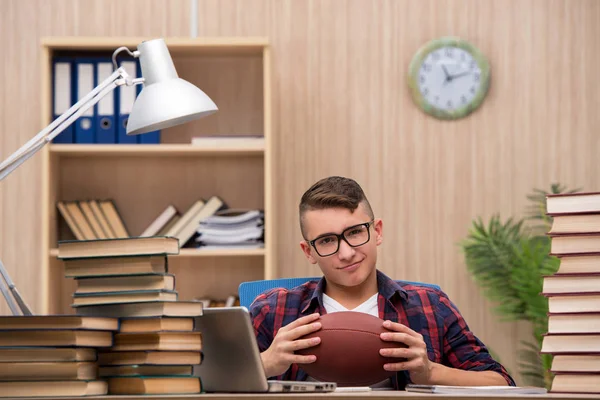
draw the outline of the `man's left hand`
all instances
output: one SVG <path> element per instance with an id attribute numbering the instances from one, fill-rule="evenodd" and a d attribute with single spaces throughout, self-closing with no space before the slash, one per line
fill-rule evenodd
<path id="1" fill-rule="evenodd" d="M 384 365 L 384 369 L 388 371 L 400 371 L 407 370 L 410 374 L 411 381 L 416 384 L 428 384 L 431 380 L 434 363 L 429 360 L 426 345 L 423 339 L 423 336 L 404 325 L 386 320 L 382 325 L 391 332 L 382 333 L 380 336 L 383 341 L 396 342 L 407 344 L 407 348 L 382 348 L 379 353 L 385 357 L 402 358 L 402 361 L 395 363 L 389 363 Z"/>

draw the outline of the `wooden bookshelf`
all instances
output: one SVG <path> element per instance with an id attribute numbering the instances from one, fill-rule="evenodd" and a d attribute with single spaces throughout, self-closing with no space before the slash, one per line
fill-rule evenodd
<path id="1" fill-rule="evenodd" d="M 179 255 L 169 257 L 169 270 L 176 275 L 176 287 L 182 300 L 206 297 L 223 298 L 236 293 L 238 285 L 244 281 L 274 277 L 272 237 L 273 215 L 271 158 L 271 109 L 270 54 L 267 40 L 263 38 L 217 38 L 207 39 L 165 38 L 179 76 L 197 85 L 218 105 L 219 111 L 211 116 L 162 131 L 160 145 L 49 144 L 42 150 L 42 253 L 43 307 L 40 313 L 57 314 L 73 313 L 71 297 L 75 287 L 74 280 L 65 278 L 63 264 L 58 258 L 57 241 L 74 239 L 56 208 L 56 202 L 87 199 L 113 199 L 131 235 L 137 235 L 170 203 L 183 213 L 196 199 L 219 195 L 231 208 L 260 208 L 265 210 L 265 249 L 209 250 L 182 247 Z M 51 75 L 53 55 L 59 52 L 100 52 L 111 54 L 117 47 L 126 46 L 133 51 L 145 38 L 60 37 L 42 39 L 42 119 L 44 127 L 52 121 Z M 212 148 L 191 144 L 191 137 L 215 134 L 265 135 L 264 148 Z"/>

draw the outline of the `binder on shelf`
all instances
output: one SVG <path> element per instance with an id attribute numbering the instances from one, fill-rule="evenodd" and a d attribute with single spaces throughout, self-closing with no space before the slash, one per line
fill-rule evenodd
<path id="1" fill-rule="evenodd" d="M 53 83 L 52 87 L 53 93 L 53 121 L 69 109 L 74 102 L 73 89 L 73 63 L 71 58 L 67 57 L 55 57 L 53 60 L 53 69 L 52 74 Z M 63 144 L 74 142 L 74 127 L 70 124 L 63 132 L 53 139 L 53 143 Z"/>
<path id="2" fill-rule="evenodd" d="M 126 133 L 127 122 L 135 100 L 137 88 L 134 86 L 123 85 L 119 87 L 118 94 L 118 112 L 117 143 L 122 144 L 137 144 L 137 135 L 128 136 Z M 122 61 L 120 64 L 132 78 L 136 78 L 137 74 L 136 61 Z"/>
<path id="3" fill-rule="evenodd" d="M 95 66 L 93 61 L 84 59 L 76 59 L 75 64 L 74 78 L 75 86 L 75 98 L 78 101 L 94 89 L 95 85 Z M 95 106 L 84 112 L 75 123 L 74 138 L 74 143 L 81 144 L 90 144 L 95 142 L 95 120 L 94 112 Z"/>
<path id="4" fill-rule="evenodd" d="M 137 135 L 137 143 L 142 144 L 160 144 L 160 130 L 153 131 L 143 134 Z M 140 77 L 142 76 L 141 69 L 141 65 L 138 60 L 136 63 L 137 69 L 137 76 Z M 136 98 L 143 89 L 144 85 L 136 85 Z"/>
<path id="5" fill-rule="evenodd" d="M 113 144 L 117 143 L 117 137 L 115 119 L 116 115 L 115 100 L 115 91 L 111 91 L 96 104 L 95 120 L 96 134 L 96 143 L 103 144 Z M 110 58 L 100 58 L 96 65 L 96 84 L 100 83 L 110 76 L 113 72 L 113 65 Z"/>

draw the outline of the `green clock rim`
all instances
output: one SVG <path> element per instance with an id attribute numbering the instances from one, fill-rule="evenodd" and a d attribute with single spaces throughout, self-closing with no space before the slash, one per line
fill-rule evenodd
<path id="1" fill-rule="evenodd" d="M 408 82 L 413 100 L 424 112 L 437 118 L 444 119 L 456 119 L 464 117 L 476 110 L 482 103 L 486 96 L 489 88 L 490 78 L 490 67 L 487 58 L 473 45 L 465 40 L 454 37 L 445 37 L 432 40 L 421 47 L 414 56 L 409 66 Z M 451 111 L 438 108 L 429 103 L 422 95 L 419 89 L 418 82 L 420 68 L 427 55 L 433 51 L 446 46 L 451 46 L 460 48 L 470 53 L 474 60 L 476 61 L 481 72 L 481 84 L 479 89 L 472 101 L 468 104 Z"/>

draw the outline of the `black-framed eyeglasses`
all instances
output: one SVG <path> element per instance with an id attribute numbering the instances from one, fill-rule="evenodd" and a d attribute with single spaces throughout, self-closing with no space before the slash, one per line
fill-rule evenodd
<path id="1" fill-rule="evenodd" d="M 370 221 L 365 223 L 355 225 L 347 228 L 340 234 L 331 233 L 322 235 L 312 240 L 307 241 L 315 250 L 319 256 L 324 257 L 333 255 L 339 250 L 340 240 L 344 240 L 350 247 L 357 247 L 366 244 L 370 239 L 370 226 L 375 220 Z"/>

